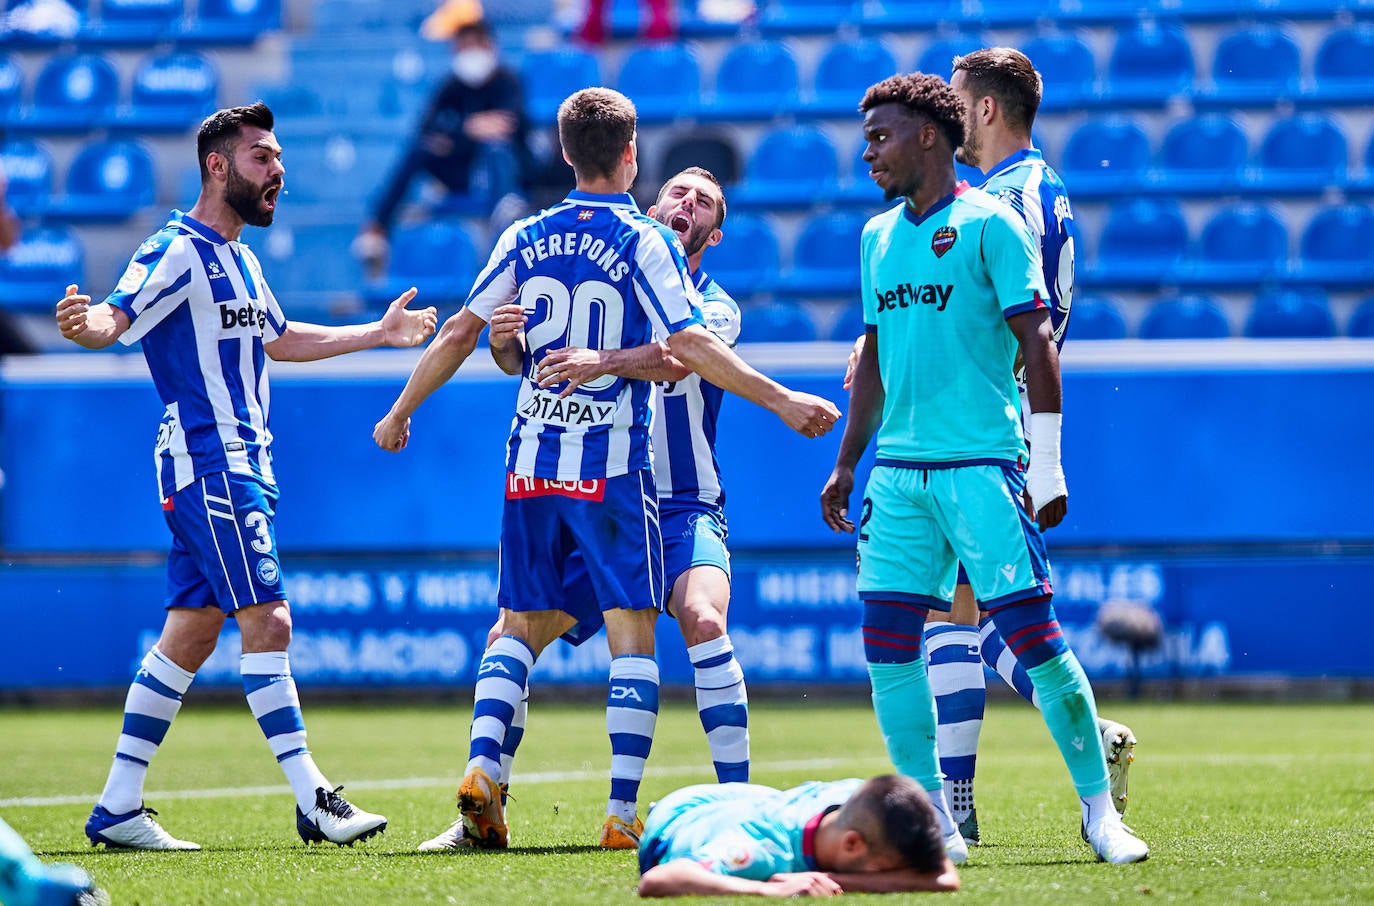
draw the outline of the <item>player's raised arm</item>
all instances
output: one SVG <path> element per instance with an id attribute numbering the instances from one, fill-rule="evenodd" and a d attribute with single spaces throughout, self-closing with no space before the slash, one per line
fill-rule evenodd
<path id="1" fill-rule="evenodd" d="M 773 411 L 791 428 L 806 437 L 820 437 L 829 432 L 840 417 L 839 410 L 829 401 L 817 396 L 792 390 L 763 375 L 743 361 L 720 340 L 700 325 L 693 325 L 669 335 L 668 345 L 674 357 L 715 385 Z"/>
<path id="2" fill-rule="evenodd" d="M 1052 528 L 1063 520 L 1067 511 L 1067 489 L 1061 457 L 1062 389 L 1057 350 L 1047 309 L 1039 309 L 1012 316 L 1007 323 L 1019 341 L 1026 368 L 1027 395 L 1031 412 L 1028 425 L 1030 457 L 1027 473 L 1027 488 L 1038 523 L 1042 530 Z"/>
<path id="3" fill-rule="evenodd" d="M 386 416 L 375 425 L 373 437 L 378 446 L 390 452 L 399 452 L 408 442 L 410 417 L 423 401 L 450 379 L 475 348 L 480 334 L 487 323 L 469 308 L 464 308 L 447 320 L 434 340 L 421 356 L 404 388 Z"/>
<path id="4" fill-rule="evenodd" d="M 78 285 L 68 285 L 64 298 L 57 303 L 55 314 L 60 333 L 63 337 L 89 349 L 103 349 L 113 344 L 129 327 L 131 323 L 127 315 L 115 305 L 101 304 L 92 307 L 90 296 L 78 293 Z"/>
<path id="5" fill-rule="evenodd" d="M 880 422 L 885 399 L 878 363 L 878 338 L 875 332 L 866 335 L 863 343 L 856 342 L 857 359 L 853 359 L 852 372 L 846 374 L 850 390 L 849 418 L 846 424 L 834 469 L 820 496 L 823 521 L 836 532 L 853 532 L 854 524 L 846 516 L 854 484 L 854 471 Z"/>
<path id="6" fill-rule="evenodd" d="M 434 306 L 413 310 L 406 307 L 417 295 L 416 287 L 411 287 L 391 303 L 381 320 L 365 324 L 341 326 L 331 326 L 302 322 L 289 322 L 286 331 L 275 340 L 264 343 L 263 348 L 272 359 L 278 361 L 313 361 L 381 346 L 408 348 L 419 345 L 434 334 L 438 315 Z"/>

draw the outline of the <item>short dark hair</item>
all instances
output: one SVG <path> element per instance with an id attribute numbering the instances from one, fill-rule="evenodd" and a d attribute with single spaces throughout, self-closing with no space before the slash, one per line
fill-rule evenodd
<path id="1" fill-rule="evenodd" d="M 205 119 L 199 128 L 197 135 L 197 151 L 202 183 L 206 182 L 209 177 L 207 162 L 210 153 L 219 153 L 227 157 L 233 143 L 240 135 L 244 126 L 255 127 L 270 131 L 274 128 L 274 117 L 269 107 L 260 100 L 251 105 L 221 109 Z"/>
<path id="2" fill-rule="evenodd" d="M 994 47 L 981 49 L 967 55 L 953 57 L 953 72 L 964 71 L 968 87 L 975 95 L 994 97 L 1001 108 L 1008 127 L 1029 133 L 1034 122 L 1042 98 L 1043 80 L 1028 57 L 1019 51 L 1009 47 Z"/>
<path id="3" fill-rule="evenodd" d="M 665 194 L 674 181 L 685 175 L 692 175 L 701 177 L 714 184 L 719 191 L 720 200 L 715 223 L 713 228 L 719 229 L 723 223 L 726 213 L 726 205 L 723 187 L 718 178 L 710 171 L 703 167 L 691 166 L 680 171 L 665 181 L 658 195 L 657 203 L 662 204 Z"/>
<path id="4" fill-rule="evenodd" d="M 860 104 L 860 110 L 865 113 L 877 106 L 892 103 L 906 107 L 910 112 L 922 114 L 932 120 L 943 132 L 952 150 L 962 146 L 966 133 L 965 110 L 958 96 L 943 78 L 928 73 L 914 72 L 891 76 L 869 87 Z"/>
<path id="5" fill-rule="evenodd" d="M 582 89 L 566 98 L 559 107 L 557 116 L 559 140 L 579 178 L 609 177 L 613 175 L 621 155 L 636 133 L 637 113 L 631 100 L 619 92 L 603 87 Z"/>
<path id="6" fill-rule="evenodd" d="M 485 20 L 480 19 L 465 24 L 457 28 L 452 36 L 454 41 L 467 37 L 477 37 L 485 39 L 489 42 L 495 39 L 491 28 Z"/>
<path id="7" fill-rule="evenodd" d="M 843 804 L 837 817 L 842 826 L 857 830 L 864 835 L 871 849 L 889 849 L 901 857 L 908 868 L 924 873 L 939 871 L 943 867 L 946 853 L 939 820 L 927 793 L 911 778 L 888 774 L 876 777 L 866 782 Z"/>

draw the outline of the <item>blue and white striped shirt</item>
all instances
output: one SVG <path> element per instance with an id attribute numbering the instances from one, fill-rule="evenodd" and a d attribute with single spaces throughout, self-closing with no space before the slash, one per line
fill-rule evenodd
<path id="1" fill-rule="evenodd" d="M 1041 248 L 1043 273 L 1050 298 L 1050 313 L 1055 343 L 1061 348 L 1065 339 L 1072 304 L 1077 230 L 1064 184 L 1058 175 L 1044 160 L 1039 149 L 1026 149 L 1015 153 L 992 168 L 980 188 L 1010 205 L 1028 225 Z"/>
<path id="2" fill-rule="evenodd" d="M 549 351 L 571 346 L 593 349 L 633 348 L 702 322 L 699 293 L 691 281 L 680 242 L 670 230 L 640 212 L 629 194 L 601 195 L 573 191 L 565 201 L 533 217 L 516 222 L 503 233 L 465 303 L 472 312 L 488 322 L 497 307 L 520 299 L 527 313 L 525 366 L 508 445 L 507 471 L 517 474 L 559 480 L 612 477 L 650 468 L 651 383 L 608 375 L 581 385 L 567 399 L 559 400 L 560 385 L 541 390 L 534 379 L 537 362 Z"/>
<path id="3" fill-rule="evenodd" d="M 724 391 L 694 372 L 683 379 L 661 384 L 660 404 L 653 428 L 654 465 L 659 499 L 723 506 L 725 496 L 715 450 L 717 422 Z M 729 346 L 734 346 L 740 334 L 740 309 L 733 299 L 702 270 L 696 274 L 695 286 L 702 296 L 701 309 L 707 328 Z"/>
<path id="4" fill-rule="evenodd" d="M 163 500 L 202 476 L 226 471 L 253 476 L 271 487 L 275 485 L 270 449 L 269 406 L 270 396 L 263 343 L 277 339 L 286 329 L 286 319 L 265 282 L 259 262 L 246 244 L 225 239 L 180 211 L 173 211 L 167 226 L 141 243 L 116 288 L 104 302 L 121 308 L 132 324 L 118 339 L 127 346 L 139 341 L 165 411 L 153 451 Z"/>

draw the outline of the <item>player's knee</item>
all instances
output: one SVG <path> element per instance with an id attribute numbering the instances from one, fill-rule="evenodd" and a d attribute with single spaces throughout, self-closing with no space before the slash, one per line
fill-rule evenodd
<path id="1" fill-rule="evenodd" d="M 685 602 L 679 615 L 679 621 L 685 642 L 690 647 L 720 638 L 727 633 L 727 624 L 725 614 L 719 610 L 708 600 L 701 599 L 694 602 Z"/>

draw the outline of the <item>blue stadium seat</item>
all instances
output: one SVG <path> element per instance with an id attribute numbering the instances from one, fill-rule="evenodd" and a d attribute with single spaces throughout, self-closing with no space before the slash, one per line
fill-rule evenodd
<path id="1" fill-rule="evenodd" d="M 1043 81 L 1043 95 L 1040 109 L 1047 112 L 1077 109 L 1094 96 L 1096 76 L 1094 56 L 1091 49 L 1080 39 L 1070 34 L 1050 34 L 1034 37 L 1020 48 L 1041 74 Z"/>
<path id="2" fill-rule="evenodd" d="M 0 165 L 8 182 L 6 201 L 19 217 L 29 217 L 42 214 L 46 208 L 52 191 L 53 173 L 53 160 L 46 147 L 37 142 L 21 139 L 11 139 L 0 146 Z"/>
<path id="3" fill-rule="evenodd" d="M 1374 208 L 1365 205 L 1345 204 L 1323 209 L 1317 213 L 1304 231 L 1301 242 L 1301 256 L 1297 276 L 1305 285 L 1318 284 L 1328 286 L 1362 286 L 1374 281 Z"/>
<path id="4" fill-rule="evenodd" d="M 1323 105 L 1352 104 L 1366 104 L 1374 100 L 1374 25 L 1364 23 L 1353 26 L 1334 30 L 1329 33 L 1318 49 L 1314 63 L 1315 87 L 1311 98 Z"/>
<path id="5" fill-rule="evenodd" d="M 67 0 L 60 6 L 48 0 L 29 2 L 10 1 L 4 4 L 8 12 L 0 11 L 0 16 L 4 16 L 4 27 L 0 27 L 0 46 L 24 50 L 47 49 L 69 41 L 78 36 L 87 17 L 89 4 L 84 0 Z"/>
<path id="6" fill-rule="evenodd" d="M 864 333 L 866 329 L 862 304 L 857 299 L 845 303 L 839 316 L 832 327 L 829 337 L 831 341 L 852 344 L 858 336 Z"/>
<path id="7" fill-rule="evenodd" d="M 123 220 L 155 200 L 155 184 L 153 162 L 148 150 L 134 140 L 95 141 L 82 148 L 68 170 L 65 195 L 52 199 L 47 216 L 71 220 L 108 221 Z"/>
<path id="8" fill-rule="evenodd" d="M 833 32 L 837 24 L 855 20 L 860 16 L 862 3 L 855 0 L 773 0 L 765 4 L 759 4 L 763 9 L 760 25 L 764 32 L 783 36 L 809 32 Z"/>
<path id="9" fill-rule="evenodd" d="M 859 259 L 860 236 L 867 218 L 848 214 L 820 215 L 808 222 L 797 239 L 792 258 L 793 266 L 779 281 L 778 291 L 805 296 L 843 295 L 850 296 L 857 292 L 860 284 Z"/>
<path id="10" fill-rule="evenodd" d="M 1354 338 L 1374 338 L 1374 294 L 1365 298 L 1355 309 L 1347 326 L 1347 334 Z"/>
<path id="11" fill-rule="evenodd" d="M 98 55 L 81 53 L 54 57 L 48 61 L 38 75 L 34 91 L 33 104 L 20 123 L 11 125 L 42 132 L 82 132 L 110 121 L 119 97 L 119 81 L 117 73 L 109 61 Z"/>
<path id="12" fill-rule="evenodd" d="M 1229 322 L 1222 308 L 1211 296 L 1198 294 L 1163 297 L 1153 304 L 1140 324 L 1139 338 L 1155 340 L 1188 339 L 1213 339 L 1230 337 L 1231 333 Z"/>
<path id="13" fill-rule="evenodd" d="M 770 304 L 745 309 L 741 314 L 741 341 L 750 343 L 759 342 L 809 342 L 817 339 L 816 326 L 805 309 L 799 303 L 775 302 Z"/>
<path id="14" fill-rule="evenodd" d="M 1148 21 L 1134 30 L 1120 34 L 1109 61 L 1106 94 L 1113 102 L 1135 106 L 1163 106 L 1170 98 L 1187 92 L 1193 84 L 1195 69 L 1193 52 L 1185 32 L 1177 26 L 1157 24 Z"/>
<path id="15" fill-rule="evenodd" d="M 357 232 L 357 223 L 296 223 L 289 216 L 277 219 L 270 228 L 261 229 L 247 228 L 244 238 L 259 257 L 267 283 L 281 303 L 288 319 L 328 320 L 328 305 L 337 304 L 339 295 L 360 293 L 363 285 L 360 264 L 350 252 L 350 246 Z M 315 309 L 309 316 L 301 316 L 301 307 Z"/>
<path id="16" fill-rule="evenodd" d="M 965 55 L 981 48 L 992 46 L 989 38 L 985 35 L 974 33 L 963 33 L 938 39 L 926 46 L 919 56 L 916 65 L 917 70 L 938 75 L 947 79 L 952 71 L 952 61 L 955 56 Z"/>
<path id="17" fill-rule="evenodd" d="M 120 117 L 120 125 L 133 130 L 155 132 L 185 132 L 215 110 L 218 90 L 218 72 L 208 59 L 197 53 L 179 52 L 149 56 L 141 63 L 134 75 L 130 107 Z"/>
<path id="18" fill-rule="evenodd" d="M 1245 336 L 1255 338 L 1323 338 L 1336 336 L 1336 325 L 1325 293 L 1317 289 L 1308 288 L 1300 290 L 1263 291 L 1256 299 L 1244 327 Z"/>
<path id="19" fill-rule="evenodd" d="M 76 232 L 68 226 L 51 226 L 27 230 L 19 243 L 0 258 L 0 305 L 12 309 L 38 309 L 50 314 L 57 297 L 66 285 L 84 283 L 84 248 Z"/>
<path id="20" fill-rule="evenodd" d="M 1126 323 L 1115 302 L 1106 296 L 1083 295 L 1075 295 L 1072 303 L 1067 336 L 1071 341 L 1090 340 L 1109 340 L 1124 339 L 1127 334 Z"/>
<path id="21" fill-rule="evenodd" d="M 792 52 L 785 44 L 775 41 L 755 41 L 734 46 L 725 56 L 717 73 L 713 100 L 702 112 L 716 118 L 725 119 L 753 118 L 771 119 L 781 110 L 795 109 L 798 105 L 798 67 Z"/>
<path id="22" fill-rule="evenodd" d="M 526 53 L 521 63 L 521 69 L 526 113 L 537 123 L 550 123 L 555 121 L 558 107 L 567 96 L 577 90 L 602 84 L 599 64 L 596 57 L 587 51 L 572 46 Z M 637 108 L 642 108 L 642 99 L 636 97 Z"/>
<path id="23" fill-rule="evenodd" d="M 1136 121 L 1122 117 L 1110 117 L 1104 119 L 1087 121 L 1070 136 L 1062 155 L 1061 170 L 1070 193 L 1077 196 L 1106 194 L 1116 196 L 1138 190 L 1145 180 L 1151 157 L 1149 140 Z"/>
<path id="24" fill-rule="evenodd" d="M 1095 285 L 1155 285 L 1167 280 L 1186 252 L 1188 241 L 1187 225 L 1177 204 L 1170 200 L 1141 198 L 1111 207 L 1099 241 L 1095 267 L 1090 270 Z"/>
<path id="25" fill-rule="evenodd" d="M 84 42 L 112 45 L 150 45 L 173 37 L 185 13 L 185 0 L 101 0 L 99 20 L 87 24 L 82 33 Z"/>
<path id="26" fill-rule="evenodd" d="M 1166 135 L 1161 149 L 1159 167 L 1154 175 L 1157 186 L 1166 191 L 1183 194 L 1220 195 L 1238 191 L 1241 187 L 1249 156 L 1248 139 L 1244 130 L 1234 119 L 1223 115 L 1207 115 L 1183 120 L 1173 126 Z"/>
<path id="27" fill-rule="evenodd" d="M 1292 37 L 1279 28 L 1272 26 L 1242 27 L 1225 36 L 1217 46 L 1212 69 L 1213 90 L 1203 94 L 1195 93 L 1195 102 L 1206 101 L 1228 107 L 1256 105 L 1270 107 L 1276 100 L 1295 97 L 1299 93 L 1300 51 Z"/>
<path id="28" fill-rule="evenodd" d="M 284 207 L 303 205 L 323 205 L 337 217 L 361 216 L 370 194 L 380 190 L 403 150 L 394 136 L 365 136 L 339 132 L 297 139 L 280 128 L 277 135 L 287 150 L 284 156 L 286 170 Z"/>
<path id="29" fill-rule="evenodd" d="M 730 202 L 741 206 L 804 207 L 810 206 L 818 195 L 833 193 L 837 178 L 837 161 L 836 150 L 824 132 L 811 127 L 786 127 L 765 135 L 747 161 L 744 181 L 732 191 Z"/>
<path id="30" fill-rule="evenodd" d="M 1199 256 L 1179 276 L 1180 280 L 1199 285 L 1228 286 L 1254 284 L 1281 276 L 1287 265 L 1289 237 L 1287 228 L 1277 212 L 1267 205 L 1244 203 L 1221 208 L 1211 217 L 1202 230 L 1199 246 Z"/>
<path id="31" fill-rule="evenodd" d="M 730 213 L 726 225 L 729 239 L 711 250 L 704 263 L 708 273 L 722 285 L 737 300 L 771 290 L 777 276 L 779 256 L 778 241 L 773 229 L 765 219 L 745 213 Z"/>
<path id="32" fill-rule="evenodd" d="M 1258 187 L 1264 191 L 1306 193 L 1342 185 L 1346 175 L 1348 150 L 1346 137 L 1333 120 L 1320 113 L 1303 113 L 1276 121 L 1265 136 L 1259 154 L 1260 171 L 1256 178 Z"/>
<path id="33" fill-rule="evenodd" d="M 317 90 L 310 86 L 292 82 L 278 85 L 261 85 L 250 91 L 249 97 L 260 99 L 269 106 L 277 119 L 304 126 L 308 121 L 323 117 L 325 112 L 324 102 Z"/>
<path id="34" fill-rule="evenodd" d="M 618 82 L 620 89 L 633 97 L 640 119 L 646 121 L 668 121 L 695 116 L 700 104 L 701 80 L 700 68 L 694 53 L 682 44 L 639 46 L 627 55 L 621 69 Z"/>
<path id="35" fill-rule="evenodd" d="M 391 238 L 391 256 L 385 277 L 366 286 L 365 297 L 372 305 L 385 305 L 411 286 L 417 287 L 419 294 L 416 299 L 424 304 L 447 305 L 459 304 L 466 298 L 478 270 L 478 263 L 472 240 L 461 224 L 449 221 L 432 221 L 426 223 L 404 226 L 394 231 Z"/>
<path id="36" fill-rule="evenodd" d="M 227 46 L 252 44 L 265 32 L 280 29 L 282 25 L 282 0 L 197 0 L 195 16 L 184 20 L 177 33 L 177 41 L 182 44 L 223 45 Z"/>
<path id="37" fill-rule="evenodd" d="M 0 57 L 0 127 L 7 125 L 17 114 L 22 98 L 24 79 L 22 69 L 13 61 L 6 57 Z"/>
<path id="38" fill-rule="evenodd" d="M 898 71 L 894 56 L 879 39 L 861 39 L 835 43 L 820 60 L 814 77 L 814 96 L 807 108 L 814 114 L 825 116 L 852 116 L 868 87 Z"/>

